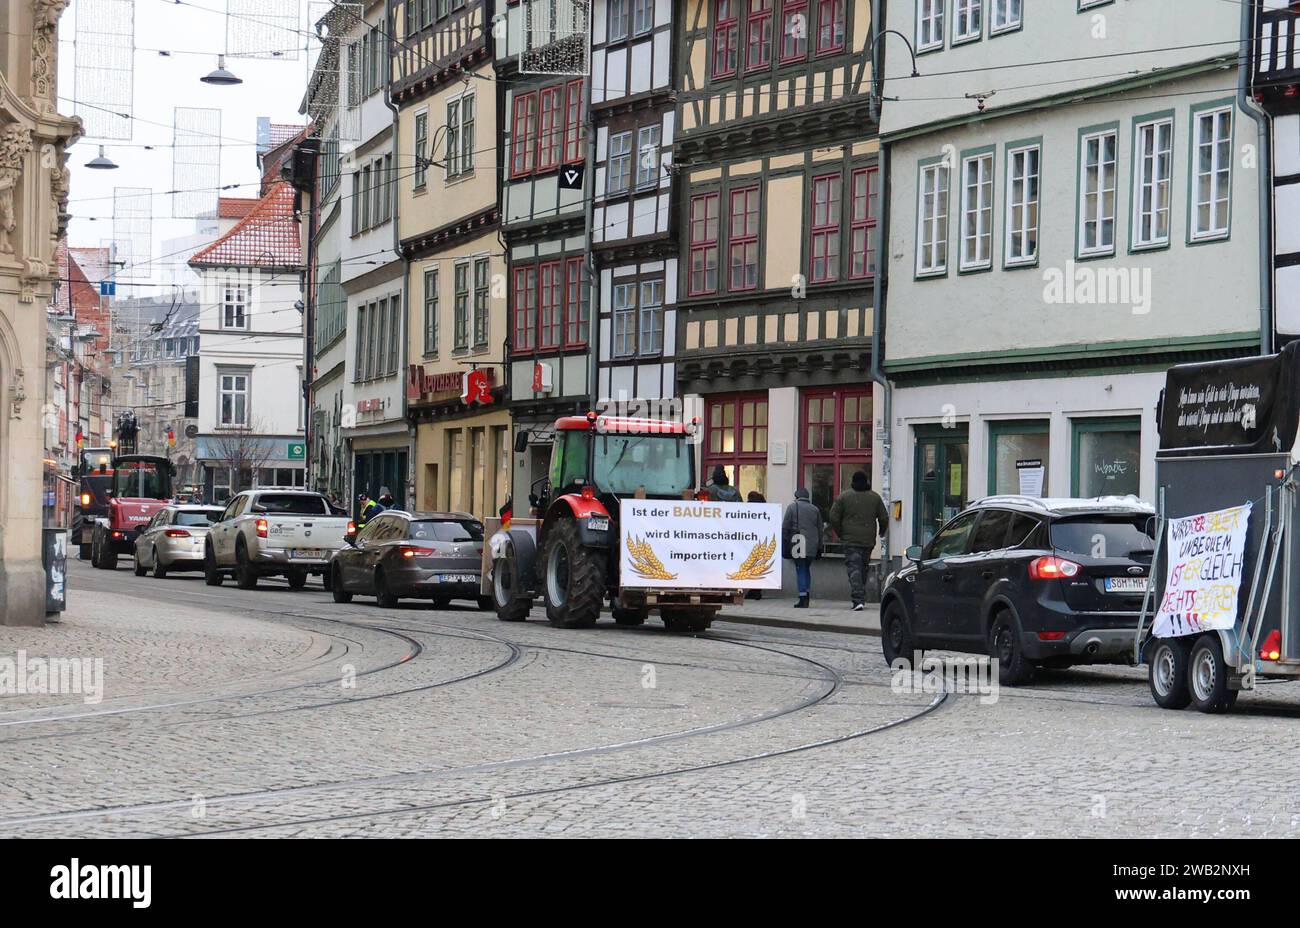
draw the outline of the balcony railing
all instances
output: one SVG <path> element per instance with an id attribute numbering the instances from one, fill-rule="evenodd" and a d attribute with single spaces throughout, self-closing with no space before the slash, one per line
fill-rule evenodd
<path id="1" fill-rule="evenodd" d="M 1255 90 L 1262 91 L 1300 83 L 1300 3 L 1288 3 L 1281 8 L 1262 8 L 1258 14 L 1252 66 Z M 1277 0 L 1263 0 L 1264 7 L 1278 7 Z"/>

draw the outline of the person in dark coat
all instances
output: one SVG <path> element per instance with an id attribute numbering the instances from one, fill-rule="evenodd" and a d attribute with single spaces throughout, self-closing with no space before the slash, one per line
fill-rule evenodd
<path id="1" fill-rule="evenodd" d="M 730 485 L 729 479 L 723 466 L 719 465 L 713 469 L 711 481 L 707 489 L 711 501 L 740 502 L 741 498 L 739 491 Z"/>
<path id="2" fill-rule="evenodd" d="M 871 554 L 879 537 L 883 537 L 888 529 L 888 514 L 882 498 L 871 489 L 868 475 L 863 470 L 853 474 L 851 487 L 836 499 L 829 516 L 829 522 L 842 544 L 854 611 L 862 611 L 865 607 L 865 577 Z"/>
<path id="3" fill-rule="evenodd" d="M 765 496 L 757 490 L 750 490 L 746 497 L 746 502 L 751 503 L 767 503 Z M 763 590 L 759 589 L 751 589 L 746 592 L 746 599 L 755 600 L 761 600 L 763 597 Z"/>
<path id="4" fill-rule="evenodd" d="M 809 608 L 811 585 L 811 564 L 820 554 L 823 544 L 823 521 L 820 509 L 811 502 L 810 493 L 807 488 L 801 487 L 795 491 L 795 499 L 786 509 L 783 520 L 783 548 L 786 556 L 793 561 L 796 575 L 798 598 L 795 608 Z"/>

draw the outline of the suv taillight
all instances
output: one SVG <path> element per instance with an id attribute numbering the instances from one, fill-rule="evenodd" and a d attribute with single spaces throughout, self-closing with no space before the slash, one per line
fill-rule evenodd
<path id="1" fill-rule="evenodd" d="M 259 538 L 268 538 L 268 521 L 265 519 L 257 519 L 255 525 L 256 533 Z"/>
<path id="2" fill-rule="evenodd" d="M 1028 568 L 1031 579 L 1040 580 L 1049 580 L 1076 577 L 1082 568 L 1076 563 L 1053 556 L 1044 556 L 1031 561 Z"/>

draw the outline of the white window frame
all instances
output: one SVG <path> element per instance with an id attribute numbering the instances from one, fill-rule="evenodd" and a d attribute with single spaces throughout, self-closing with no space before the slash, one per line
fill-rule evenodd
<path id="1" fill-rule="evenodd" d="M 1004 267 L 1032 266 L 1038 261 L 1041 230 L 1041 191 L 1042 153 L 1040 143 L 1035 143 L 1008 148 L 1006 155 L 1006 181 L 1004 255 Z M 1029 172 L 1029 156 L 1031 152 L 1036 157 L 1034 171 Z M 1026 246 L 1031 230 L 1034 244 L 1031 252 Z M 1016 249 L 1013 242 L 1018 234 L 1021 239 L 1021 247 Z M 1028 191 L 1032 177 L 1035 193 L 1031 198 Z M 1017 187 L 1024 189 L 1023 197 L 1017 198 Z M 1032 224 L 1029 218 L 1032 212 Z"/>
<path id="2" fill-rule="evenodd" d="M 619 195 L 628 191 L 632 182 L 632 145 L 633 131 L 628 130 L 616 133 L 611 133 L 609 137 L 606 171 L 606 195 Z M 617 176 L 622 179 L 621 187 L 614 188 L 614 180 Z M 616 161 L 619 166 L 617 175 L 615 169 Z M 620 143 L 616 152 L 616 142 Z"/>
<path id="3" fill-rule="evenodd" d="M 655 0 L 633 0 L 632 36 L 641 36 L 653 30 L 655 23 Z"/>
<path id="4" fill-rule="evenodd" d="M 637 353 L 643 356 L 661 354 L 663 350 L 665 286 L 664 280 L 656 278 L 642 281 L 639 288 L 639 324 Z"/>
<path id="5" fill-rule="evenodd" d="M 653 125 L 638 127 L 637 132 L 637 162 L 635 174 L 635 185 L 637 189 L 650 188 L 658 185 L 661 173 L 660 169 L 662 126 L 657 123 Z"/>
<path id="6" fill-rule="evenodd" d="M 220 306 L 219 329 L 247 331 L 250 327 L 248 296 L 244 287 L 240 285 L 226 285 L 223 289 L 223 299 Z M 238 323 L 229 322 L 228 318 L 232 310 L 237 310 Z"/>
<path id="7" fill-rule="evenodd" d="M 1193 132 L 1191 158 L 1192 168 L 1190 238 L 1193 242 L 1226 239 L 1230 233 L 1232 194 L 1234 112 L 1231 103 L 1195 112 L 1193 119 Z M 1207 205 L 1210 211 L 1211 223 L 1210 228 L 1201 228 L 1201 209 Z M 1202 179 L 1208 177 L 1212 185 L 1209 200 L 1202 196 Z M 1226 179 L 1226 191 L 1222 199 L 1218 195 L 1216 180 L 1221 177 Z M 1208 144 L 1210 164 L 1208 171 L 1203 168 L 1201 157 Z M 1220 135 L 1221 117 L 1227 115 L 1227 135 Z M 1207 142 L 1204 133 L 1207 123 L 1211 134 Z"/>
<path id="8" fill-rule="evenodd" d="M 225 428 L 248 428 L 251 421 L 251 371 L 222 371 L 218 370 L 218 400 L 217 413 L 219 426 Z M 236 414 L 237 400 L 243 397 L 243 419 Z M 231 397 L 231 415 L 228 419 L 225 412 L 225 401 L 227 396 Z M 237 384 L 242 379 L 242 386 Z"/>
<path id="9" fill-rule="evenodd" d="M 424 190 L 427 186 L 429 134 L 428 127 L 428 108 L 416 111 L 413 115 L 412 129 L 413 133 L 413 142 L 412 151 L 414 160 L 413 179 L 413 190 Z M 422 124 L 424 131 L 422 135 L 420 131 Z"/>
<path id="10" fill-rule="evenodd" d="M 916 43 L 916 51 L 921 52 L 944 47 L 945 37 L 944 23 L 947 0 L 917 0 Z"/>
<path id="11" fill-rule="evenodd" d="M 983 0 L 953 0 L 952 35 L 951 44 L 955 45 L 978 40 L 982 38 L 983 28 Z"/>
<path id="12" fill-rule="evenodd" d="M 1137 250 L 1167 247 L 1171 242 L 1172 218 L 1172 187 L 1174 123 L 1172 115 L 1138 122 L 1134 130 L 1132 235 L 1131 250 Z M 1153 234 L 1147 235 L 1143 233 L 1144 216 L 1150 216 Z M 1163 235 L 1155 234 L 1159 224 L 1159 216 L 1164 213 L 1165 226 Z M 1161 128 L 1167 128 L 1167 144 L 1161 148 L 1159 141 Z M 1167 166 L 1163 176 L 1158 172 L 1162 156 Z M 1160 206 L 1158 196 L 1162 187 L 1164 192 L 1164 206 Z M 1149 139 L 1152 144 L 1149 155 L 1147 145 Z M 1148 210 L 1148 193 L 1150 197 Z"/>
<path id="13" fill-rule="evenodd" d="M 918 175 L 918 207 L 917 258 L 916 273 L 918 277 L 946 275 L 948 267 L 949 221 L 951 172 L 948 162 L 941 160 L 920 168 Z M 926 178 L 934 178 L 929 183 Z"/>
<path id="14" fill-rule="evenodd" d="M 447 100 L 445 146 L 446 154 L 443 178 L 447 181 L 456 180 L 474 171 L 473 133 L 474 132 L 476 103 L 474 93 L 470 91 Z"/>
<path id="15" fill-rule="evenodd" d="M 638 323 L 637 291 L 639 286 L 634 282 L 615 283 L 611 291 L 611 305 L 613 340 L 613 357 L 618 358 L 633 357 L 636 353 L 636 339 Z"/>
<path id="16" fill-rule="evenodd" d="M 631 10 L 632 0 L 610 0 L 608 7 L 607 41 L 612 43 L 626 40 L 631 33 L 632 10 Z"/>
<path id="17" fill-rule="evenodd" d="M 1079 154 L 1078 253 L 1080 257 L 1106 256 L 1115 254 L 1117 221 L 1119 132 L 1117 128 L 1107 128 L 1081 136 Z M 1095 228 L 1097 245 L 1088 246 L 1088 234 L 1090 226 Z M 1104 223 L 1110 222 L 1110 238 L 1108 242 L 1103 239 Z M 1095 218 L 1089 219 L 1089 201 L 1095 201 Z M 1090 149 L 1095 144 L 1097 153 L 1096 164 L 1091 160 Z M 1108 160 L 1105 149 L 1108 138 L 1113 148 Z M 1110 209 L 1107 215 L 1105 204 L 1107 193 L 1111 197 Z M 1090 171 L 1095 168 L 1096 184 L 1090 182 Z"/>
<path id="18" fill-rule="evenodd" d="M 1019 29 L 1022 24 L 1023 10 L 1023 0 L 990 0 L 991 6 L 989 21 L 989 32 L 991 36 Z"/>
<path id="19" fill-rule="evenodd" d="M 962 160 L 961 179 L 962 188 L 959 268 L 963 271 L 990 269 L 992 265 L 995 152 L 987 151 L 966 157 Z M 973 186 L 969 172 L 974 166 L 976 173 Z M 971 234 L 970 222 L 973 217 L 975 222 L 974 234 Z M 970 246 L 974 242 L 976 252 L 972 258 Z"/>

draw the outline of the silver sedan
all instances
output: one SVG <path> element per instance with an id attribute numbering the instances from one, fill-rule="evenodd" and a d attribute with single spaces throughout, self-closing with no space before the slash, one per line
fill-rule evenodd
<path id="1" fill-rule="evenodd" d="M 204 542 L 212 523 L 221 517 L 222 508 L 197 505 L 169 505 L 157 513 L 137 538 L 135 545 L 135 576 L 143 576 L 151 570 L 155 578 L 162 579 L 171 571 L 199 571 L 203 569 Z"/>

